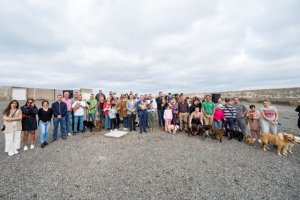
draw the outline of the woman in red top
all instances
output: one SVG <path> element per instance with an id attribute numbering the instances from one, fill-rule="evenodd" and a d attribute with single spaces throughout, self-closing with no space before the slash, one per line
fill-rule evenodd
<path id="1" fill-rule="evenodd" d="M 111 97 L 108 97 L 106 102 L 104 103 L 103 107 L 105 118 L 105 127 L 108 131 L 109 130 L 111 129 L 111 125 L 109 116 L 108 113 L 109 115 L 109 110 L 111 106 Z"/>

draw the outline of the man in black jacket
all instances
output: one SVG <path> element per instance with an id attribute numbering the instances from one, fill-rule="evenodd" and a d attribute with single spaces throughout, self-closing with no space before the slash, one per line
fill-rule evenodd
<path id="1" fill-rule="evenodd" d="M 296 109 L 294 110 L 299 113 L 298 116 L 299 116 L 298 121 L 298 125 L 297 123 L 299 130 L 300 128 L 300 100 L 298 101 L 298 105 Z"/>
<path id="2" fill-rule="evenodd" d="M 65 130 L 66 132 L 66 121 L 65 116 L 67 112 L 67 107 L 66 103 L 62 102 L 62 95 L 58 95 L 57 97 L 57 101 L 53 103 L 52 104 L 53 115 L 54 115 L 53 121 L 54 125 L 53 136 L 53 141 L 56 141 L 57 139 L 58 125 L 60 124 L 61 133 L 61 137 L 62 139 L 66 139 L 66 135 Z"/>
<path id="3" fill-rule="evenodd" d="M 159 97 L 156 98 L 157 107 L 158 117 L 159 127 L 163 129 L 164 129 L 165 124 L 164 121 L 163 117 L 164 115 L 165 106 L 164 106 L 162 98 L 163 98 L 163 93 L 161 92 L 159 92 Z"/>

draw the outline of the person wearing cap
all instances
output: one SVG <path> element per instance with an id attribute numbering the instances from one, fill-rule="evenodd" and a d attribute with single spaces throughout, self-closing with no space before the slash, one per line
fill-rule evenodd
<path id="1" fill-rule="evenodd" d="M 225 118 L 224 113 L 224 107 L 222 103 L 222 99 L 220 97 L 218 100 L 218 103 L 216 107 L 215 108 L 213 118 L 213 126 L 216 128 L 220 129 L 222 128 L 222 124 Z"/>

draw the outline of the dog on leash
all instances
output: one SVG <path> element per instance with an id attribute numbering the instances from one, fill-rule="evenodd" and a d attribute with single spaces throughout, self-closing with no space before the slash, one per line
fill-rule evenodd
<path id="1" fill-rule="evenodd" d="M 220 129 L 212 127 L 211 129 L 211 133 L 212 139 L 216 139 L 220 141 L 220 143 L 222 143 L 222 139 L 224 135 L 224 129 Z"/>
<path id="2" fill-rule="evenodd" d="M 259 136 L 261 140 L 261 146 L 265 152 L 268 148 L 268 144 L 270 143 L 277 146 L 277 155 L 280 156 L 284 155 L 285 157 L 287 154 L 287 150 L 289 143 L 294 142 L 294 136 L 291 134 L 282 133 L 282 140 L 280 136 L 266 133 L 260 133 Z M 282 155 L 281 152 L 281 150 L 282 151 Z"/>
<path id="3" fill-rule="evenodd" d="M 239 131 L 236 131 L 232 129 L 226 129 L 226 135 L 228 136 L 228 140 L 235 139 L 236 139 L 241 142 L 243 139 L 243 133 Z"/>
<path id="4" fill-rule="evenodd" d="M 90 129 L 90 132 L 93 132 L 93 130 L 95 127 L 95 125 L 93 121 L 90 121 L 84 120 L 83 125 L 84 123 L 84 129 Z"/>
<path id="5" fill-rule="evenodd" d="M 174 125 L 170 124 L 171 125 L 168 125 L 167 129 L 169 133 L 175 134 L 179 128 L 179 126 L 178 125 Z"/>

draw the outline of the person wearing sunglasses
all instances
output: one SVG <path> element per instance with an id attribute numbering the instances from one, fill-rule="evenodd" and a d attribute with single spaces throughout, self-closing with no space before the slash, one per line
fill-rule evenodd
<path id="1" fill-rule="evenodd" d="M 37 121 L 36 116 L 38 113 L 38 108 L 36 107 L 34 99 L 31 98 L 26 101 L 26 104 L 21 107 L 22 115 L 22 125 L 23 135 L 24 151 L 28 150 L 28 145 L 27 147 L 28 141 L 28 137 L 30 133 L 30 149 L 34 149 L 35 133 L 35 132 L 37 129 Z"/>

